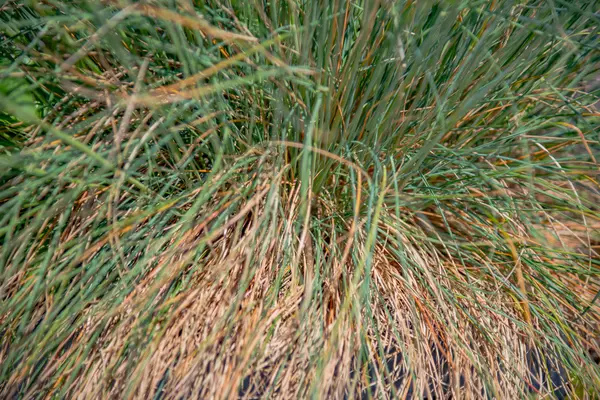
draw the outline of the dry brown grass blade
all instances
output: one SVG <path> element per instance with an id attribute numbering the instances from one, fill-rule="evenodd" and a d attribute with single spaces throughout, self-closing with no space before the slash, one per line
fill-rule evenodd
<path id="1" fill-rule="evenodd" d="M 199 16 L 194 17 L 183 15 L 171 10 L 154 6 L 147 4 L 137 4 L 134 9 L 137 13 L 151 17 L 173 22 L 190 29 L 198 30 L 210 37 L 227 41 L 258 42 L 258 39 L 254 37 L 226 31 L 216 27 L 203 20 L 203 18 Z"/>

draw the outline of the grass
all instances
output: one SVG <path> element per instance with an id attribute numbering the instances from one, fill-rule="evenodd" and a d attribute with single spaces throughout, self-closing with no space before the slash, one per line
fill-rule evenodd
<path id="1" fill-rule="evenodd" d="M 0 7 L 0 394 L 6 398 L 258 398 L 494 398 L 555 397 L 594 398 L 600 389 L 600 310 L 596 301 L 600 288 L 600 121 L 598 79 L 600 75 L 600 1 L 487 1 L 292 0 L 6 1 Z"/>

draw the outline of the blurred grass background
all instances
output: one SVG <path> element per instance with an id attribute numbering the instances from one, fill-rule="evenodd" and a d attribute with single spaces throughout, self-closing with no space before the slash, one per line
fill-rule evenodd
<path id="1" fill-rule="evenodd" d="M 600 289 L 600 114 L 597 107 L 600 94 L 600 2 L 556 0 L 439 1 L 383 0 L 74 0 L 3 1 L 0 10 L 0 392 L 4 398 L 493 398 L 554 397 L 595 398 L 600 388 L 598 293 Z"/>

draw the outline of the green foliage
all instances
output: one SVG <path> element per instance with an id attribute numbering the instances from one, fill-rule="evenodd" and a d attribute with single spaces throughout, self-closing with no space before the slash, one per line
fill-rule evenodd
<path id="1" fill-rule="evenodd" d="M 600 285 L 599 91 L 593 86 L 600 73 L 599 1 L 514 1 L 176 0 L 54 1 L 9 1 L 0 7 L 0 109 L 0 385 L 1 395 L 27 397 L 293 397 L 479 397 L 522 398 L 529 394 L 585 396 L 600 391 L 600 375 L 590 351 L 598 351 L 600 313 L 595 302 Z M 531 363 L 531 353 L 545 356 Z"/>

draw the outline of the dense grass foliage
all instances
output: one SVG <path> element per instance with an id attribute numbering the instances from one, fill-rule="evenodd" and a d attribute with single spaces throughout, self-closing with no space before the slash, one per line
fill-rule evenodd
<path id="1" fill-rule="evenodd" d="M 599 349 L 600 231 L 600 1 L 538 0 L 243 0 L 8 0 L 0 8 L 0 398 L 267 398 L 454 398 L 593 397 L 600 389 Z"/>

